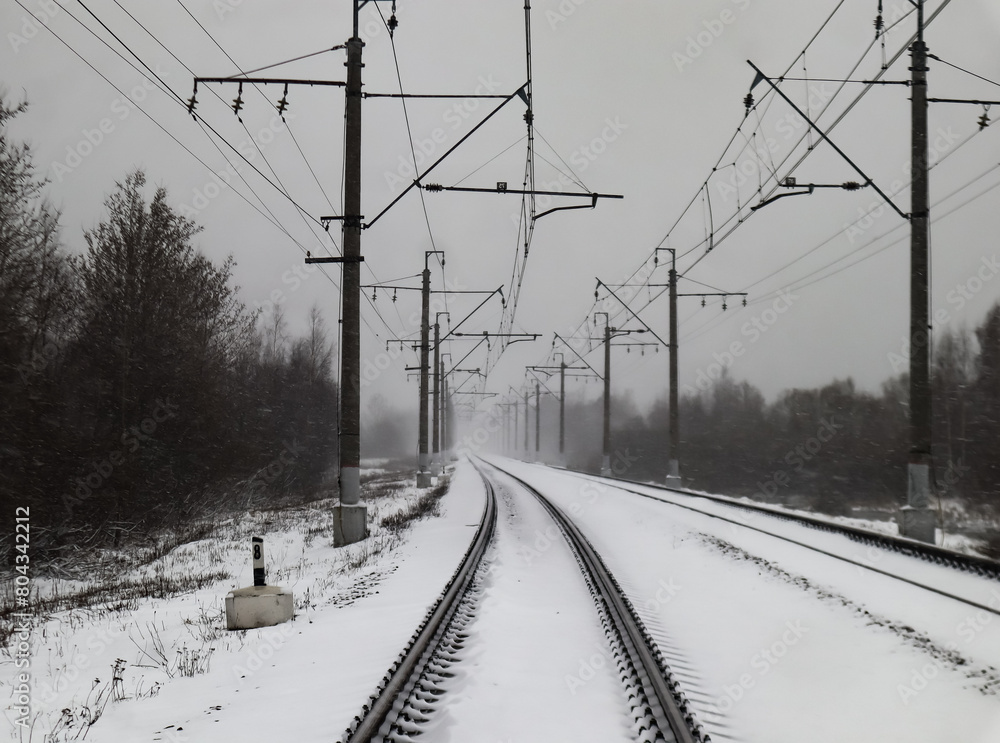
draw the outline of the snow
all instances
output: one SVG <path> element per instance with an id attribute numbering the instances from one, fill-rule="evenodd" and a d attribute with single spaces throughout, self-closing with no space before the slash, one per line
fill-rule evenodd
<path id="1" fill-rule="evenodd" d="M 450 693 L 445 712 L 424 732 L 427 740 L 478 741 L 634 741 L 624 693 L 592 597 L 572 553 L 550 517 L 530 494 L 508 480 L 498 490 L 498 530 L 488 554 L 477 618 L 466 630 L 470 637 L 455 670 L 459 675 L 444 687 Z"/>
<path id="2" fill-rule="evenodd" d="M 1000 610 L 1000 585 L 789 522 L 698 500 L 697 508 L 733 518 L 737 524 L 676 507 L 686 498 L 650 489 L 656 500 L 625 492 L 609 482 L 509 460 L 495 460 L 543 491 L 579 524 L 621 582 L 715 741 L 879 741 L 987 743 L 1000 740 L 1000 624 L 996 615 L 867 569 L 868 565 L 936 586 Z M 409 485 L 369 502 L 373 537 L 339 550 L 330 545 L 329 504 L 251 515 L 219 524 L 209 537 L 173 549 L 144 566 L 115 569 L 118 581 L 188 579 L 192 585 L 166 598 L 131 598 L 126 591 L 86 609 L 56 610 L 30 628 L 34 732 L 15 728 L 13 644 L 0 655 L 0 703 L 11 726 L 8 740 L 122 742 L 266 739 L 327 742 L 339 739 L 448 582 L 475 533 L 485 504 L 481 479 L 470 463 L 457 464 L 437 516 L 415 522 L 399 535 L 379 526 L 382 519 L 407 507 L 422 493 Z M 500 488 L 498 534 L 477 577 L 477 593 L 462 649 L 455 656 L 444 702 L 427 724 L 428 741 L 632 740 L 632 721 L 592 598 L 574 559 L 542 508 L 509 481 Z M 249 535 L 263 534 L 269 582 L 295 593 L 296 618 L 288 624 L 257 630 L 225 632 L 222 604 L 226 592 L 252 582 Z M 35 589 L 49 597 L 93 587 L 85 582 L 34 579 Z M 745 528 L 740 521 L 852 559 L 854 564 Z"/>
<path id="3" fill-rule="evenodd" d="M 608 483 L 505 460 L 503 464 L 546 494 L 575 518 L 630 594 L 633 603 L 679 675 L 713 737 L 752 741 L 991 741 L 1000 740 L 1000 624 L 996 616 L 864 569 L 735 525 L 628 493 Z M 906 569 L 909 575 L 932 582 L 944 580 L 1000 609 L 997 584 L 892 553 L 879 555 L 879 568 Z M 771 527 L 811 545 L 838 536 L 759 516 Z"/>
<path id="4" fill-rule="evenodd" d="M 52 741 L 73 740 L 88 726 L 80 719 L 85 707 L 93 717 L 97 692 L 107 687 L 102 716 L 86 733 L 90 743 L 264 739 L 326 742 L 339 739 L 446 584 L 471 541 L 482 514 L 484 498 L 478 475 L 466 466 L 454 474 L 451 491 L 441 501 L 441 516 L 415 522 L 400 540 L 377 528 L 380 518 L 403 508 L 420 493 L 411 486 L 370 506 L 375 535 L 364 542 L 336 551 L 331 545 L 327 506 L 286 513 L 264 512 L 233 526 L 238 539 L 211 539 L 178 548 L 164 558 L 169 570 L 197 571 L 209 565 L 226 568 L 237 578 L 167 599 L 140 599 L 136 607 L 121 611 L 102 609 L 59 612 L 31 630 L 34 740 L 55 730 Z M 252 583 L 248 533 L 263 533 L 269 582 L 295 591 L 296 617 L 291 623 L 256 630 L 225 632 L 221 605 L 228 590 Z M 30 740 L 14 724 L 12 690 L 16 670 L 9 653 L 0 659 L 0 683 L 11 740 Z M 118 685 L 123 701 L 110 701 L 111 669 L 117 657 L 128 661 Z M 198 651 L 202 667 L 185 677 L 183 659 Z M 76 726 L 59 725 L 61 709 L 73 709 Z M 321 534 L 309 540 L 311 530 Z"/>

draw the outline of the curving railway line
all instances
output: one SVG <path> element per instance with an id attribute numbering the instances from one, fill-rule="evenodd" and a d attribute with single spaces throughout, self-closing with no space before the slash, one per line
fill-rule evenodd
<path id="1" fill-rule="evenodd" d="M 482 461 L 475 463 L 486 487 L 486 503 L 478 530 L 462 562 L 442 594 L 341 740 L 345 742 L 432 740 L 443 724 L 461 732 L 461 711 L 449 697 L 467 700 L 478 688 L 488 695 L 490 682 L 476 683 L 475 674 L 490 663 L 484 645 L 511 643 L 510 636 L 489 628 L 509 621 L 501 615 L 515 606 L 539 601 L 539 593 L 551 593 L 555 583 L 574 583 L 565 570 L 574 564 L 579 572 L 571 603 L 558 604 L 560 597 L 551 598 L 570 622 L 592 625 L 594 632 L 590 641 L 561 654 L 554 639 L 561 631 L 556 626 L 549 635 L 536 623 L 522 628 L 525 633 L 536 632 L 541 650 L 533 654 L 534 677 L 550 676 L 559 682 L 543 687 L 554 700 L 552 715 L 568 717 L 566 703 L 575 703 L 561 683 L 568 661 L 588 657 L 607 658 L 600 682 L 600 696 L 616 698 L 592 713 L 599 718 L 589 729 L 594 733 L 604 725 L 622 740 L 697 743 L 712 740 L 695 717 L 694 710 L 632 604 L 593 546 L 562 510 L 529 484 Z M 543 533 L 546 548 L 557 562 L 547 574 L 531 557 L 523 566 L 511 554 L 525 554 L 524 541 Z M 539 582 L 533 595 L 526 593 L 523 604 L 495 598 L 490 606 L 486 594 L 498 590 L 506 576 L 509 589 L 530 591 L 532 580 Z M 525 711 L 524 726 L 534 725 L 538 719 Z M 476 710 L 476 701 L 464 702 Z M 595 655 L 595 640 L 602 645 Z M 522 709 L 509 712 L 516 718 Z"/>

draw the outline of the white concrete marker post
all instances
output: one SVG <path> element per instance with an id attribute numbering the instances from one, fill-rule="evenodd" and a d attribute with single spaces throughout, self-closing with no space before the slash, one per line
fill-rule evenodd
<path id="1" fill-rule="evenodd" d="M 230 592 L 225 598 L 227 629 L 248 629 L 271 626 L 285 622 L 293 617 L 293 593 L 277 586 L 266 586 L 263 550 L 263 538 L 254 536 L 252 540 L 252 553 L 254 585 Z"/>

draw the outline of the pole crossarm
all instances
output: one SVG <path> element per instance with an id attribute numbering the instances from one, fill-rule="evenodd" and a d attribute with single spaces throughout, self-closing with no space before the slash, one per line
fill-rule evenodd
<path id="1" fill-rule="evenodd" d="M 659 337 L 645 321 L 628 306 L 626 302 L 619 297 L 612 288 L 602 281 L 601 279 L 597 278 L 597 287 L 604 286 L 613 297 L 618 300 L 621 305 L 653 335 L 664 347 L 669 345 Z M 595 297 L 598 291 L 595 288 Z"/>
<path id="2" fill-rule="evenodd" d="M 411 183 L 368 223 L 364 225 L 365 230 L 370 228 L 408 193 L 415 187 L 421 186 L 421 180 L 432 171 L 445 159 L 474 134 L 513 99 L 518 98 L 524 99 L 524 85 L 516 91 L 505 97 L 498 106 L 461 138 L 418 177 Z"/>
<path id="3" fill-rule="evenodd" d="M 865 183 L 859 183 L 855 181 L 850 181 L 839 184 L 798 184 L 795 178 L 789 177 L 782 182 L 782 186 L 788 188 L 803 188 L 808 190 L 790 192 L 777 195 L 764 200 L 751 208 L 751 211 L 756 211 L 780 199 L 793 196 L 810 195 L 814 193 L 815 189 L 823 189 L 827 188 L 854 191 L 873 185 L 869 182 Z"/>
<path id="4" fill-rule="evenodd" d="M 530 371 L 532 375 L 545 391 L 545 393 L 551 395 L 552 397 L 559 398 L 559 395 L 551 391 L 548 387 L 546 383 L 547 380 L 542 380 L 538 375 L 533 367 L 526 367 L 526 371 Z"/>
<path id="5" fill-rule="evenodd" d="M 503 290 L 503 284 L 496 289 L 488 292 L 482 292 L 489 294 L 486 298 L 453 327 L 441 339 L 441 343 L 453 335 L 459 336 L 464 335 L 456 332 L 468 319 L 487 303 L 494 294 L 499 294 L 502 302 L 504 301 Z"/>
<path id="6" fill-rule="evenodd" d="M 479 342 L 474 345 L 455 365 L 452 369 L 445 373 L 445 377 L 449 375 L 459 368 L 462 363 L 478 348 L 488 339 L 482 338 Z M 451 354 L 444 354 L 447 355 Z"/>
<path id="7" fill-rule="evenodd" d="M 992 101 L 972 99 L 961 99 L 939 98 L 928 98 L 927 101 L 937 103 L 946 103 L 969 104 L 988 106 L 1000 105 L 1000 101 Z"/>
<path id="8" fill-rule="evenodd" d="M 470 187 L 446 186 L 438 184 L 428 184 L 419 186 L 429 192 L 453 191 L 458 192 L 504 194 L 524 195 L 533 197 L 538 196 L 575 197 L 589 197 L 591 201 L 590 205 L 586 204 L 556 207 L 531 216 L 532 222 L 552 213 L 559 211 L 577 209 L 590 209 L 595 208 L 600 198 L 623 199 L 624 195 L 589 192 L 572 192 L 514 189 L 509 189 L 506 182 L 498 182 L 495 189 Z"/>
<path id="9" fill-rule="evenodd" d="M 372 93 L 367 92 L 363 93 L 363 98 L 385 98 L 408 99 L 505 99 L 509 96 L 502 94 L 423 94 L 401 93 Z"/>
<path id="10" fill-rule="evenodd" d="M 238 77 L 194 77 L 195 87 L 200 83 L 204 84 L 217 83 L 246 83 L 256 85 L 268 85 L 272 84 L 289 85 L 323 86 L 330 87 L 346 87 L 346 81 L 315 80 L 284 78 L 260 78 Z"/>
<path id="11" fill-rule="evenodd" d="M 542 336 L 536 333 L 491 333 L 483 330 L 481 333 L 462 333 L 452 332 L 457 337 L 481 337 L 484 339 L 495 337 L 513 339 L 511 343 L 528 340 L 533 341 Z"/>
<path id="12" fill-rule="evenodd" d="M 756 74 L 754 84 L 761 80 L 767 82 L 776 93 L 804 119 L 820 136 L 826 142 L 860 175 L 865 183 L 870 185 L 887 204 L 905 220 L 910 220 L 910 215 L 902 211 L 860 167 L 842 150 L 832 141 L 825 131 L 821 128 L 788 97 L 772 79 L 767 76 L 751 61 L 747 60 L 748 64 L 753 68 Z"/>
<path id="13" fill-rule="evenodd" d="M 580 355 L 572 345 L 562 338 L 558 333 L 554 333 L 553 347 L 556 340 L 558 340 L 571 350 L 586 366 L 591 371 L 598 377 L 596 378 L 603 380 L 603 375 L 601 374 L 588 363 L 584 357 Z"/>

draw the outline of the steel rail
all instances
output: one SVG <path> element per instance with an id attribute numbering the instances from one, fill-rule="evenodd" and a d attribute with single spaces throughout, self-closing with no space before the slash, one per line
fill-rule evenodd
<path id="1" fill-rule="evenodd" d="M 653 495 L 621 485 L 627 483 L 678 494 L 801 524 L 816 529 L 846 536 L 855 541 L 888 551 L 907 555 L 947 567 L 989 578 L 1000 578 L 1000 563 L 981 557 L 962 553 L 902 537 L 895 537 L 848 525 L 834 523 L 802 514 L 796 514 L 761 505 L 739 501 L 727 497 L 693 492 L 668 486 L 625 479 L 604 478 L 567 469 L 558 468 L 572 475 L 601 482 L 606 482 L 621 490 L 713 518 L 764 534 L 923 589 L 987 612 L 1000 616 L 1000 608 L 972 600 L 877 567 L 866 562 L 829 551 L 807 542 L 794 539 L 742 521 L 673 501 L 664 500 Z"/>
<path id="2" fill-rule="evenodd" d="M 492 487 L 486 483 L 486 502 L 478 529 L 462 561 L 436 603 L 429 611 L 409 643 L 383 678 L 379 687 L 362 710 L 361 714 L 355 717 L 342 739 L 343 743 L 368 743 L 380 737 L 380 729 L 394 711 L 398 711 L 407 690 L 419 676 L 435 649 L 441 636 L 447 628 L 459 605 L 472 583 L 476 571 L 494 534 L 497 514 L 496 500 Z"/>
<path id="3" fill-rule="evenodd" d="M 671 733 L 676 743 L 707 743 L 711 740 L 694 717 L 692 708 L 666 664 L 660 651 L 642 623 L 621 587 L 584 534 L 559 508 L 527 482 L 492 462 L 490 466 L 509 476 L 536 498 L 562 530 L 571 548 L 580 559 L 581 564 L 598 590 L 628 653 L 650 703 L 650 711 L 664 737 Z"/>

